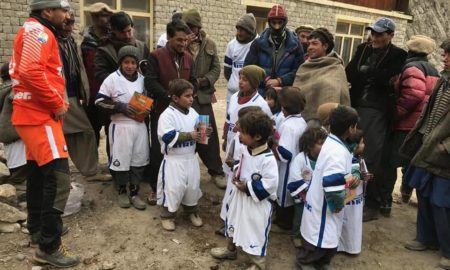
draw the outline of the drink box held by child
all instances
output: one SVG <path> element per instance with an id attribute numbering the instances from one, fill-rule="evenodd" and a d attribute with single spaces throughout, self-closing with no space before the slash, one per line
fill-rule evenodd
<path id="1" fill-rule="evenodd" d="M 134 112 L 134 114 L 129 116 L 133 119 L 139 122 L 143 122 L 147 116 L 153 104 L 153 99 L 150 98 L 144 95 L 137 92 L 135 92 L 129 102 L 129 105 L 133 108 Z"/>
<path id="2" fill-rule="evenodd" d="M 199 132 L 201 136 L 201 140 L 198 142 L 201 144 L 208 144 L 208 139 L 207 130 L 209 126 L 209 115 L 199 115 L 199 123 L 198 132 Z"/>

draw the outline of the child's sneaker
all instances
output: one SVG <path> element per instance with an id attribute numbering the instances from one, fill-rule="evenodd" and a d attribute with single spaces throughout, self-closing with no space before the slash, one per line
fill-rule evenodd
<path id="1" fill-rule="evenodd" d="M 191 222 L 193 226 L 197 227 L 201 227 L 203 224 L 202 220 L 198 215 L 197 213 L 191 213 L 189 216 Z"/>
<path id="2" fill-rule="evenodd" d="M 220 248 L 215 248 L 211 249 L 210 253 L 213 258 L 220 259 L 224 259 L 235 260 L 237 257 L 237 250 L 231 251 L 226 247 L 218 247 Z"/>
<path id="3" fill-rule="evenodd" d="M 260 256 L 250 255 L 250 259 L 252 263 L 252 265 L 251 266 L 246 269 L 248 270 L 265 270 L 266 268 L 266 258 L 262 256 Z"/>
<path id="4" fill-rule="evenodd" d="M 128 193 L 122 193 L 118 195 L 118 203 L 119 207 L 124 208 L 128 208 L 132 205 L 130 205 L 130 200 L 128 195 L 126 194 Z"/>
<path id="5" fill-rule="evenodd" d="M 136 195 L 130 198 L 131 203 L 136 209 L 140 210 L 144 210 L 146 209 L 146 205 L 145 202 L 140 199 L 139 196 Z"/>
<path id="6" fill-rule="evenodd" d="M 174 231 L 175 229 L 175 224 L 174 219 L 161 219 L 161 223 L 164 230 L 170 231 Z"/>
<path id="7" fill-rule="evenodd" d="M 147 198 L 147 202 L 149 205 L 153 205 L 152 206 L 157 204 L 157 200 L 156 193 L 152 191 L 151 191 Z"/>

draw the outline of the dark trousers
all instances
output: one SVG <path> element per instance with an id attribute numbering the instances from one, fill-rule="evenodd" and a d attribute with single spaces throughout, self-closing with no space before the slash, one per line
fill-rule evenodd
<path id="1" fill-rule="evenodd" d="M 220 147 L 218 133 L 213 109 L 211 104 L 199 104 L 197 98 L 195 98 L 192 107 L 196 110 L 199 115 L 209 115 L 209 122 L 213 131 L 207 145 L 203 144 L 197 144 L 196 149 L 202 161 L 207 168 L 210 175 L 223 175 L 222 161 L 220 155 Z"/>
<path id="2" fill-rule="evenodd" d="M 324 265 L 330 264 L 331 261 L 337 251 L 337 248 L 320 248 L 315 246 L 311 244 L 306 241 L 302 241 L 302 246 L 298 250 L 297 254 L 296 259 L 298 265 L 306 265 L 311 264 L 315 267 L 320 269 Z"/>
<path id="3" fill-rule="evenodd" d="M 392 195 L 395 185 L 397 177 L 397 168 L 401 166 L 404 175 L 409 164 L 409 160 L 399 155 L 399 149 L 407 135 L 409 131 L 393 131 L 388 137 L 384 148 L 382 161 L 381 162 L 381 168 L 384 174 L 383 181 L 378 181 L 378 189 L 381 206 L 386 207 L 390 207 L 392 204 Z"/>
<path id="4" fill-rule="evenodd" d="M 40 250 L 50 253 L 58 249 L 61 243 L 62 221 L 61 214 L 62 216 L 70 191 L 70 180 L 68 159 L 57 159 L 39 167 L 35 161 L 28 161 L 27 166 L 29 171 L 29 175 L 27 181 L 27 207 L 28 211 L 27 226 L 30 234 L 40 233 L 40 237 L 38 241 Z"/>
<path id="5" fill-rule="evenodd" d="M 102 112 L 99 108 L 94 105 L 96 104 L 89 104 L 85 110 L 90 123 L 94 131 L 97 145 L 97 147 L 99 146 L 100 136 L 100 131 L 103 126 L 105 126 L 105 129 L 104 129 L 106 137 L 106 152 L 109 159 L 110 153 L 109 144 L 109 140 L 108 136 L 110 120 L 109 116 Z"/>
<path id="6" fill-rule="evenodd" d="M 380 163 L 382 156 L 387 133 L 388 121 L 386 112 L 372 108 L 363 108 L 359 107 L 357 109 L 360 119 L 358 124 L 358 128 L 363 130 L 364 134 L 365 148 L 363 155 L 368 169 L 374 176 L 372 180 L 368 184 L 366 192 L 365 205 L 371 208 L 380 208 L 380 188 L 383 184 L 384 179 L 383 178 L 382 168 L 380 168 Z"/>
<path id="7" fill-rule="evenodd" d="M 295 212 L 295 208 L 294 205 L 287 207 L 281 207 L 277 204 L 276 203 L 276 207 L 275 218 L 274 223 L 284 230 L 291 230 L 293 227 L 293 220 Z"/>
<path id="8" fill-rule="evenodd" d="M 130 193 L 129 194 L 131 197 L 137 195 L 139 191 L 139 185 L 142 180 L 143 180 L 144 172 L 146 166 L 141 166 L 143 167 L 130 167 L 130 171 L 114 171 L 114 178 L 116 186 L 117 190 L 118 188 L 119 193 L 126 193 L 126 186 L 129 185 L 129 189 Z"/>
<path id="9" fill-rule="evenodd" d="M 439 246 L 441 250 L 442 255 L 450 260 L 450 208 L 438 207 L 431 202 L 430 197 L 423 197 L 420 190 L 416 191 L 418 202 L 417 222 L 416 235 L 416 240 L 427 245 Z"/>
<path id="10" fill-rule="evenodd" d="M 161 152 L 161 146 L 158 139 L 157 130 L 158 122 L 160 114 L 153 112 L 150 115 L 150 135 L 151 139 L 150 158 L 150 165 L 146 174 L 149 178 L 149 183 L 154 192 L 157 190 L 157 185 L 159 170 L 163 159 L 163 155 Z"/>

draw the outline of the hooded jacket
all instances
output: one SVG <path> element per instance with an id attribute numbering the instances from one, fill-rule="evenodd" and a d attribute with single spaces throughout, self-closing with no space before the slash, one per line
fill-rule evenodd
<path id="1" fill-rule="evenodd" d="M 266 28 L 261 34 L 260 37 L 254 40 L 246 57 L 244 64 L 244 66 L 251 65 L 258 65 L 264 69 L 268 78 L 280 78 L 282 82 L 282 86 L 292 86 L 297 71 L 300 65 L 304 62 L 303 57 L 303 49 L 294 33 L 286 28 L 286 36 L 282 46 L 278 53 L 282 52 L 281 56 L 276 55 L 277 53 L 273 44 L 270 40 L 270 28 Z M 265 83 L 261 82 L 258 91 L 264 95 L 265 91 Z M 278 59 L 275 64 L 274 59 Z"/>

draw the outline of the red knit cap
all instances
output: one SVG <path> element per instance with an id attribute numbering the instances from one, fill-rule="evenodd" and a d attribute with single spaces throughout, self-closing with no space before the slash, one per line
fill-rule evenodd
<path id="1" fill-rule="evenodd" d="M 287 20 L 287 18 L 285 10 L 283 6 L 281 5 L 275 4 L 270 10 L 268 14 L 268 20 L 275 19 L 280 19 Z"/>

